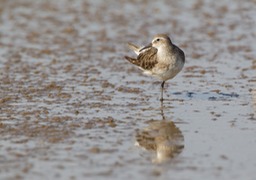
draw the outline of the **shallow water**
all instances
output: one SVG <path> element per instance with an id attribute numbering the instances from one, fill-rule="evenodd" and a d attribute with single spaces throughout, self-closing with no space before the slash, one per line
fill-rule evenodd
<path id="1" fill-rule="evenodd" d="M 174 2 L 162 1 L 153 2 L 143 1 L 111 1 L 105 2 L 76 0 L 42 1 L 22 0 L 18 2 L 3 0 L 0 3 L 0 113 L 0 179 L 7 179 L 171 179 L 254 179 L 256 175 L 256 116 L 256 50 L 255 1 L 228 1 L 216 2 L 199 0 Z M 186 55 L 186 64 L 181 73 L 166 83 L 165 98 L 163 105 L 159 101 L 161 81 L 140 74 L 140 70 L 126 62 L 123 55 L 133 55 L 126 45 L 127 41 L 146 45 L 155 33 L 169 33 L 173 42 L 182 48 Z"/>

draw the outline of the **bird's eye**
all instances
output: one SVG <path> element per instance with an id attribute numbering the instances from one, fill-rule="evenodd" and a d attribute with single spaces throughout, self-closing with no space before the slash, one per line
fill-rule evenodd
<path id="1" fill-rule="evenodd" d="M 157 42 L 161 40 L 159 38 L 155 40 L 157 41 Z"/>

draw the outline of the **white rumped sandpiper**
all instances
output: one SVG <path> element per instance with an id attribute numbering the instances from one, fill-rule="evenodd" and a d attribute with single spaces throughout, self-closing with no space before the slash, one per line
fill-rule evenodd
<path id="1" fill-rule="evenodd" d="M 165 81 L 174 78 L 182 69 L 184 65 L 185 61 L 185 55 L 183 51 L 179 47 L 172 43 L 171 39 L 165 34 L 159 34 L 153 37 L 152 42 L 148 45 L 143 47 L 139 47 L 131 43 L 128 43 L 129 48 L 137 54 L 137 58 L 133 58 L 126 56 L 125 57 L 129 62 L 133 64 L 138 66 L 142 71 L 143 69 L 144 74 L 150 75 L 156 77 L 162 81 L 161 88 L 161 101 L 163 101 L 163 93 Z"/>

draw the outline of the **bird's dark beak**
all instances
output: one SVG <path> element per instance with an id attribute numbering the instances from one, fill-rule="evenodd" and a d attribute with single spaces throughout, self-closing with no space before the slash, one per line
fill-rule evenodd
<path id="1" fill-rule="evenodd" d="M 148 48 L 152 47 L 152 43 L 149 44 L 138 51 L 140 52 Z"/>

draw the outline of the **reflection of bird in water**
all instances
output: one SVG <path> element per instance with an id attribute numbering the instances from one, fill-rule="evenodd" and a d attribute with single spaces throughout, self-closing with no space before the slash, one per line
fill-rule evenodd
<path id="1" fill-rule="evenodd" d="M 160 121 L 154 120 L 150 122 L 149 121 L 149 126 L 144 129 L 137 132 L 136 137 L 137 144 L 147 150 L 156 151 L 156 157 L 154 161 L 153 159 L 154 162 L 159 163 L 164 162 L 173 158 L 180 153 L 184 147 L 184 138 L 181 132 L 175 125 L 172 121 Z"/>
<path id="2" fill-rule="evenodd" d="M 152 162 L 159 163 L 165 162 L 173 158 L 179 154 L 183 150 L 184 146 L 184 138 L 181 131 L 176 126 L 173 121 L 169 121 L 165 120 L 163 115 L 163 120 L 151 120 L 146 128 L 139 130 L 136 134 L 136 145 L 137 145 L 146 149 L 146 150 L 155 151 L 156 153 L 156 158 Z"/>

